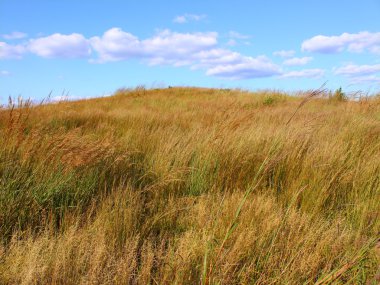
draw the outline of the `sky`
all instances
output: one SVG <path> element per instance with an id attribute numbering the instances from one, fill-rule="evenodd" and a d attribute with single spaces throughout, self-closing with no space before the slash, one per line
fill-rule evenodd
<path id="1" fill-rule="evenodd" d="M 218 0 L 137 1 L 95 0 L 0 0 L 0 103 L 4 103 L 9 96 L 15 98 L 19 96 L 39 101 L 51 94 L 52 98 L 59 98 L 63 95 L 73 99 L 109 95 L 117 89 L 144 85 L 149 88 L 160 88 L 170 86 L 196 86 L 222 88 L 271 89 L 293 91 L 317 88 L 327 81 L 327 88 L 333 90 L 339 87 L 348 92 L 359 90 L 370 93 L 380 92 L 380 0 L 304 0 L 284 1 L 276 0 L 256 1 L 236 0 L 232 1 Z"/>

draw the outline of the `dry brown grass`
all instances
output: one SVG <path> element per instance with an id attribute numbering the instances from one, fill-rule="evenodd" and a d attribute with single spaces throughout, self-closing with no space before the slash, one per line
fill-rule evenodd
<path id="1" fill-rule="evenodd" d="M 372 284 L 376 284 L 375 276 L 380 264 L 380 258 L 376 245 L 380 236 L 380 100 L 375 98 L 352 102 L 342 102 L 315 97 L 297 110 L 303 99 L 269 91 L 254 93 L 237 90 L 222 90 L 191 88 L 177 88 L 154 90 L 139 88 L 135 90 L 118 90 L 113 97 L 0 110 L 0 239 L 0 284 Z"/>

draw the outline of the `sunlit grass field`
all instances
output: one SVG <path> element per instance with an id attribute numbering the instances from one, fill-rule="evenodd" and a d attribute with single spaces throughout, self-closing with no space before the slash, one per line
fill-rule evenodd
<path id="1" fill-rule="evenodd" d="M 307 93 L 292 96 L 276 91 L 248 92 L 240 90 L 190 88 L 175 88 L 148 90 L 139 88 L 132 90 L 119 90 L 111 97 L 71 102 L 3 108 L 0 114 L 0 284 L 377 284 L 380 259 L 380 99 L 375 97 L 352 101 L 334 97 L 311 96 Z"/>

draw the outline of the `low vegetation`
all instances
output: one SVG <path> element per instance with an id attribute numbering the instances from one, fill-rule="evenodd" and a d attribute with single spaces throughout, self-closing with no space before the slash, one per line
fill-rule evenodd
<path id="1" fill-rule="evenodd" d="M 0 110 L 0 284 L 377 284 L 380 259 L 380 101 L 376 96 L 350 102 L 342 91 L 335 93 L 332 99 L 319 93 L 312 98 L 307 94 L 292 96 L 276 91 L 250 92 L 223 89 L 177 88 L 150 90 L 139 88 L 133 90 L 119 90 L 112 97 L 32 106 L 25 104 Z"/>

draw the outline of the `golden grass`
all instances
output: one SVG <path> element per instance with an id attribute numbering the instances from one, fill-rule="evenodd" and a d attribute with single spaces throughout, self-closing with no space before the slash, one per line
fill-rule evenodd
<path id="1" fill-rule="evenodd" d="M 376 284 L 376 273 L 380 265 L 379 242 L 380 232 L 380 98 L 342 102 L 325 98 L 312 98 L 293 115 L 304 98 L 273 91 L 252 93 L 239 90 L 180 88 L 149 90 L 139 88 L 135 90 L 118 90 L 113 97 L 0 110 L 0 284 Z"/>

